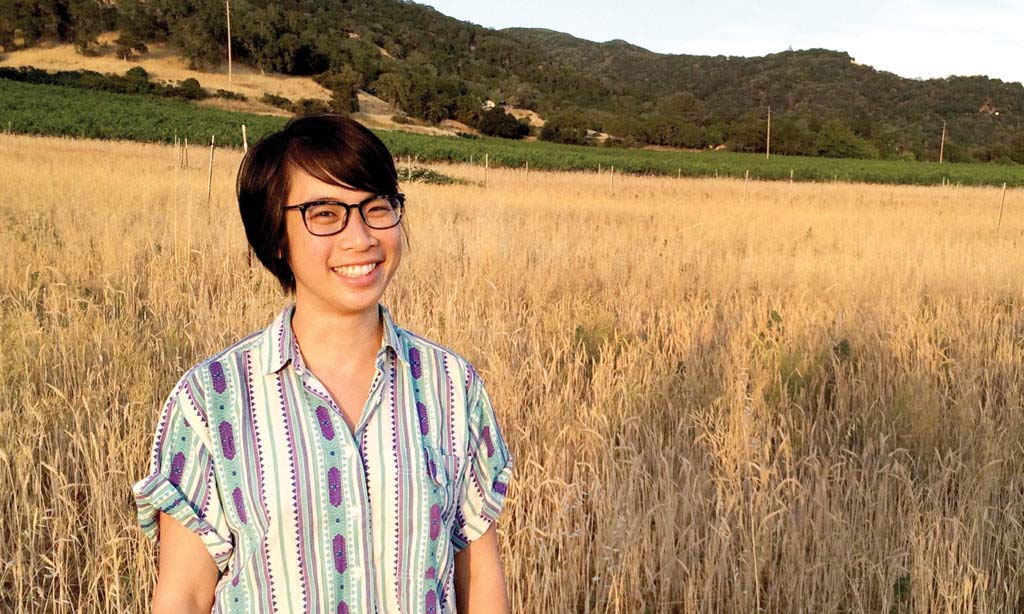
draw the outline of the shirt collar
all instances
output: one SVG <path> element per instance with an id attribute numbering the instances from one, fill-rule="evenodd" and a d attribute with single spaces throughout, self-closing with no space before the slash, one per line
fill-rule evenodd
<path id="1" fill-rule="evenodd" d="M 301 365 L 301 357 L 291 324 L 295 306 L 293 302 L 283 310 L 263 333 L 262 351 L 264 360 L 265 371 L 268 375 L 279 371 L 291 361 L 293 366 Z M 381 350 L 389 350 L 401 360 L 408 364 L 408 360 L 402 330 L 395 324 L 389 311 L 383 304 L 378 304 L 384 327 L 381 345 Z"/>

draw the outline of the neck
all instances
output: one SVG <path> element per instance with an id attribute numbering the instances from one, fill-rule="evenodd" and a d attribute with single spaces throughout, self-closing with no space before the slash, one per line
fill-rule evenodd
<path id="1" fill-rule="evenodd" d="M 331 369 L 346 372 L 355 371 L 374 361 L 382 342 L 383 326 L 377 305 L 362 312 L 347 313 L 321 308 L 311 302 L 297 300 L 291 324 L 302 354 L 303 360 L 310 369 L 326 366 Z"/>

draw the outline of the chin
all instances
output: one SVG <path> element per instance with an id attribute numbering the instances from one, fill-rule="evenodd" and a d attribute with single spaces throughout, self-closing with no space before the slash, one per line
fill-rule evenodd
<path id="1" fill-rule="evenodd" d="M 346 296 L 331 296 L 325 297 L 325 303 L 332 308 L 338 311 L 349 312 L 362 312 L 376 307 L 380 299 L 380 295 L 374 292 L 368 292 L 364 295 L 360 296 L 344 295 Z"/>

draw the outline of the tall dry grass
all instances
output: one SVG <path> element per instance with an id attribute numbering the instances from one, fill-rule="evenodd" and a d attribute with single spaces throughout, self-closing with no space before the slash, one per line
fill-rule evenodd
<path id="1" fill-rule="evenodd" d="M 1024 201 L 1012 192 L 998 232 L 998 191 L 633 178 L 491 170 L 487 188 L 408 185 L 412 245 L 385 299 L 400 324 L 456 348 L 480 368 L 518 465 L 499 529 L 513 606 L 516 612 L 1009 612 L 1024 610 L 1024 366 Z M 128 485 L 144 473 L 157 406 L 183 369 L 242 335 L 264 326 L 284 302 L 270 276 L 249 266 L 231 192 L 239 153 L 217 152 L 212 203 L 206 205 L 205 153 L 194 150 L 195 170 L 177 170 L 173 150 L 161 146 L 2 136 L 0 140 L 0 573 L 0 610 L 15 612 L 143 612 L 154 580 L 154 552 L 137 529 Z M 479 181 L 483 169 L 462 166 L 443 170 Z"/>

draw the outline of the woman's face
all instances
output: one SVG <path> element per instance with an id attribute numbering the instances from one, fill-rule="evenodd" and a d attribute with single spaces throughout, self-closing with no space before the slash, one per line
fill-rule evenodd
<path id="1" fill-rule="evenodd" d="M 347 223 L 340 233 L 329 236 L 315 236 L 307 231 L 299 209 L 285 211 L 285 222 L 288 247 L 287 259 L 295 277 L 296 303 L 304 303 L 316 308 L 345 314 L 357 314 L 372 310 L 375 314 L 378 302 L 398 267 L 402 253 L 400 224 L 392 228 L 380 230 L 368 228 L 356 210 L 350 210 Z M 291 185 L 286 205 L 294 205 L 321 199 L 330 199 L 349 204 L 359 203 L 372 193 L 320 181 L 297 167 L 292 166 Z M 366 272 L 368 265 L 373 265 L 372 270 Z"/>

